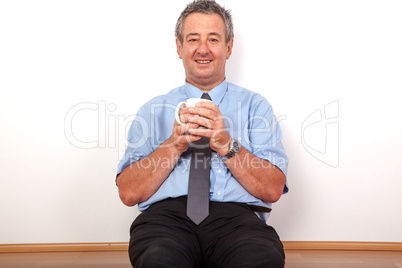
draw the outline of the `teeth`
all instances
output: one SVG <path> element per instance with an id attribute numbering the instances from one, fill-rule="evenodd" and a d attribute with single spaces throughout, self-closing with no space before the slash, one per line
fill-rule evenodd
<path id="1" fill-rule="evenodd" d="M 207 61 L 197 61 L 197 62 L 202 64 L 209 63 L 211 61 L 209 60 Z"/>

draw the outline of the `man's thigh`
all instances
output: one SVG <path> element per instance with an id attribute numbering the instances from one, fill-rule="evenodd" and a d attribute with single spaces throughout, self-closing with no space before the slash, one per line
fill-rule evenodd
<path id="1" fill-rule="evenodd" d="M 208 267 L 229 267 L 233 268 L 240 267 L 284 267 L 284 263 L 285 257 L 282 244 L 278 235 L 275 230 L 260 219 L 250 210 L 246 206 L 230 207 L 224 204 L 220 214 L 230 213 L 232 217 L 224 217 L 217 219 L 211 219 L 210 229 L 203 234 L 206 239 L 203 246 L 206 250 L 206 254 L 208 259 Z"/>
<path id="2" fill-rule="evenodd" d="M 168 207 L 156 205 L 139 215 L 132 225 L 130 232 L 130 237 L 129 252 L 131 264 L 135 267 L 175 267 L 179 264 L 183 267 L 197 267 L 202 264 L 201 252 L 199 243 L 196 235 L 192 229 L 184 223 L 182 219 L 183 215 L 177 215 L 176 209 L 181 210 L 183 208 L 175 208 L 176 204 L 173 200 Z"/>

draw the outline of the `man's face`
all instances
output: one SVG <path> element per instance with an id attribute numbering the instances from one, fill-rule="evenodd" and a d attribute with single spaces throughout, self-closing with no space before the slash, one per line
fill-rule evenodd
<path id="1" fill-rule="evenodd" d="M 231 56 L 233 44 L 233 38 L 227 45 L 225 41 L 225 27 L 223 19 L 217 14 L 192 13 L 188 15 L 183 24 L 182 32 L 183 40 L 183 45 L 176 39 L 177 50 L 179 57 L 183 60 L 183 64 L 185 69 L 187 82 L 207 92 L 221 83 L 225 78 L 225 67 L 226 61 Z"/>

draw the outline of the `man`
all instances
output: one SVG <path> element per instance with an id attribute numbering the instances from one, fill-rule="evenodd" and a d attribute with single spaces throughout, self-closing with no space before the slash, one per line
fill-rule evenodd
<path id="1" fill-rule="evenodd" d="M 261 95 L 227 82 L 225 76 L 225 64 L 232 54 L 233 42 L 233 28 L 230 13 L 212 0 L 196 0 L 188 5 L 179 18 L 176 27 L 176 38 L 177 52 L 183 63 L 186 75 L 186 83 L 164 95 L 154 98 L 139 109 L 128 135 L 129 146 L 118 168 L 117 183 L 121 200 L 128 206 L 137 205 L 142 212 L 132 224 L 129 249 L 130 261 L 134 267 L 284 267 L 283 247 L 275 230 L 266 223 L 272 203 L 276 202 L 282 194 L 287 192 L 286 173 L 288 160 L 281 142 L 281 132 L 270 105 Z M 201 98 L 202 96 L 213 101 L 199 103 L 194 107 L 183 107 L 180 111 L 181 124 L 175 121 L 175 108 L 178 103 L 189 98 Z M 205 173 L 207 169 L 207 208 L 198 193 L 194 193 L 194 185 L 202 184 Z"/>

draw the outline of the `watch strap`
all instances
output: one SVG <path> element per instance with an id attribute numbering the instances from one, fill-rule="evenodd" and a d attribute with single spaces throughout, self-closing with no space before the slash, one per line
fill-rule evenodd
<path id="1" fill-rule="evenodd" d="M 239 154 L 238 153 L 240 149 L 240 145 L 237 140 L 231 139 L 230 144 L 229 152 L 226 155 L 222 156 L 222 160 L 225 161 L 231 158 L 237 154 Z"/>

